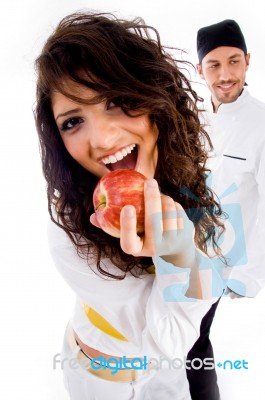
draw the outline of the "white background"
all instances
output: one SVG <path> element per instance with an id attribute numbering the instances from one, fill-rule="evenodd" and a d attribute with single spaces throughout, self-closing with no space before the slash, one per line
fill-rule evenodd
<path id="1" fill-rule="evenodd" d="M 1 250 L 0 254 L 1 278 L 0 296 L 1 318 L 0 364 L 1 368 L 0 398 L 6 400 L 12 399 L 43 400 L 66 400 L 67 396 L 62 385 L 61 372 L 52 368 L 52 356 L 60 351 L 62 336 L 74 302 L 74 295 L 57 273 L 50 259 L 46 243 L 46 222 L 47 218 L 45 184 L 42 174 L 32 111 L 34 105 L 35 87 L 34 60 L 40 51 L 44 41 L 62 17 L 79 9 L 89 8 L 104 11 L 113 11 L 123 17 L 140 16 L 159 30 L 163 43 L 185 49 L 188 53 L 187 58 L 196 64 L 196 33 L 200 27 L 229 18 L 236 19 L 244 32 L 248 47 L 252 55 L 247 80 L 252 94 L 265 101 L 264 62 L 265 34 L 264 17 L 262 10 L 262 0 L 221 1 L 135 0 L 128 2 L 121 0 L 60 1 L 50 0 L 2 0 L 0 7 L 0 104 L 0 158 Z M 212 337 L 217 361 L 244 359 L 248 362 L 249 370 L 218 370 L 219 379 L 223 400 L 264 400 L 265 318 L 264 314 L 265 294 L 264 289 L 256 299 L 234 301 L 224 298 L 217 313 L 212 330 Z M 208 94 L 198 76 L 194 77 L 199 82 L 197 90 L 201 95 Z"/>

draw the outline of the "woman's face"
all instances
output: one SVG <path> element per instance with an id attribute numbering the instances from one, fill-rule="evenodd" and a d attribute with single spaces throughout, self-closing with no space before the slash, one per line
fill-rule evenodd
<path id="1" fill-rule="evenodd" d="M 158 154 L 157 145 L 158 131 L 157 126 L 151 123 L 147 115 L 132 117 L 125 115 L 121 108 L 110 103 L 108 107 L 105 101 L 97 104 L 91 105 L 81 104 L 73 101 L 59 92 L 54 92 L 52 99 L 52 107 L 55 120 L 64 144 L 71 156 L 83 167 L 98 177 L 101 177 L 112 170 L 123 169 L 133 169 L 140 172 L 149 178 L 154 177 Z M 67 85 L 73 95 L 88 99 L 95 96 L 96 93 L 92 90 L 76 84 L 71 83 Z"/>

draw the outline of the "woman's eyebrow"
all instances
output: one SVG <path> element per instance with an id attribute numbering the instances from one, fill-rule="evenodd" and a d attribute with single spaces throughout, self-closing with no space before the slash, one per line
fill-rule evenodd
<path id="1" fill-rule="evenodd" d="M 63 113 L 58 114 L 56 118 L 55 119 L 57 122 L 57 118 L 58 119 L 62 117 L 65 117 L 74 113 L 82 111 L 81 110 L 81 108 L 74 108 L 76 109 L 72 109 L 67 111 Z"/>

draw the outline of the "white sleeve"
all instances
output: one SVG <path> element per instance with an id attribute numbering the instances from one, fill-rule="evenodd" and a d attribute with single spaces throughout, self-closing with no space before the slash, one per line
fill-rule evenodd
<path id="1" fill-rule="evenodd" d="M 256 218 L 249 222 L 254 226 L 248 237 L 246 245 L 247 253 L 247 261 L 244 265 L 230 268 L 229 278 L 227 282 L 227 286 L 236 293 L 243 296 L 251 297 L 255 297 L 258 293 L 265 285 L 265 247 L 264 243 L 265 237 L 265 146 L 259 158 L 259 163 L 257 167 L 256 181 L 257 189 L 257 194 L 258 199 L 257 203 Z M 249 199 L 249 208 L 253 207 L 252 204 L 253 199 Z"/>
<path id="2" fill-rule="evenodd" d="M 189 283 L 189 269 L 178 268 L 159 258 L 155 259 L 156 275 L 146 274 L 139 278 L 129 275 L 123 280 L 117 280 L 102 276 L 97 271 L 94 265 L 90 268 L 85 260 L 78 256 L 74 247 L 64 231 L 53 223 L 49 224 L 49 241 L 51 253 L 57 269 L 79 298 L 93 308 L 114 327 L 125 336 L 132 345 L 145 355 L 150 356 L 184 357 L 198 338 L 202 318 L 222 293 L 223 289 L 222 283 L 218 275 L 207 266 L 202 265 L 201 272 L 201 280 L 206 300 L 189 299 L 184 296 Z M 107 260 L 103 260 L 105 268 L 114 274 L 120 271 Z M 205 263 L 205 259 L 201 264 Z"/>

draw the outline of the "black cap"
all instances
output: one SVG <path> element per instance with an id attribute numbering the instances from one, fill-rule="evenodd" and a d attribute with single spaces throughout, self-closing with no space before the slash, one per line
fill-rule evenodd
<path id="1" fill-rule="evenodd" d="M 225 46 L 236 47 L 244 51 L 245 54 L 247 54 L 247 49 L 244 37 L 240 28 L 238 24 L 233 20 L 228 19 L 221 22 L 208 26 L 202 28 L 198 30 L 197 37 L 197 51 L 200 64 L 202 59 L 211 51 L 220 46 Z"/>

